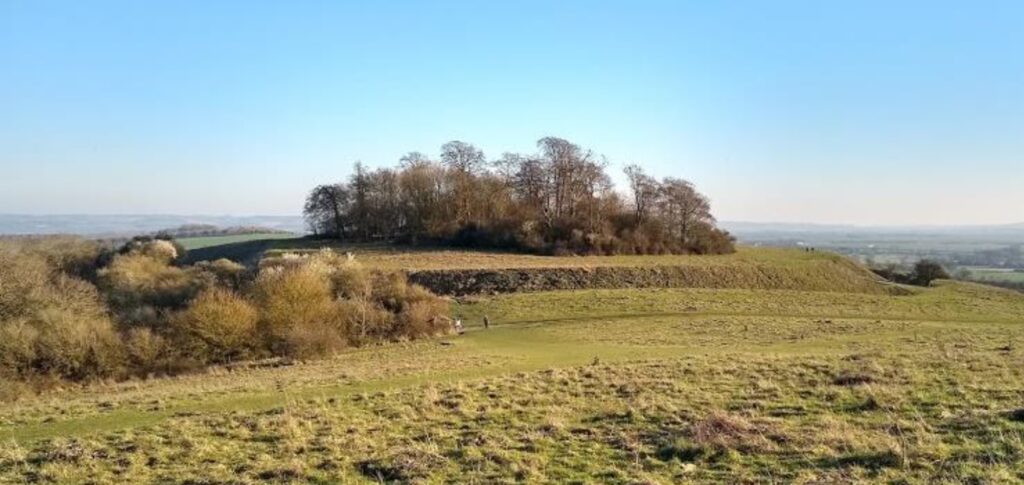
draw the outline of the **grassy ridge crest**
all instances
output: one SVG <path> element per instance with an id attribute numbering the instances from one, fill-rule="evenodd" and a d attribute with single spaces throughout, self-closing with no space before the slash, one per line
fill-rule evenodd
<path id="1" fill-rule="evenodd" d="M 572 267 L 485 269 L 454 269 L 414 270 L 409 272 L 409 280 L 425 287 L 438 294 L 457 296 L 488 294 L 591 289 L 642 288 L 692 288 L 826 291 L 879 294 L 887 291 L 870 272 L 856 264 L 842 259 L 823 258 L 815 260 L 808 260 L 794 266 L 769 262 L 751 262 L 744 264 L 706 264 L 697 258 L 685 264 L 663 265 Z"/>

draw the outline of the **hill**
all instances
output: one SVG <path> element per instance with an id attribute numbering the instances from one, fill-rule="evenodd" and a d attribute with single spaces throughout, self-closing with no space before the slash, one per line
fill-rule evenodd
<path id="1" fill-rule="evenodd" d="M 94 384 L 0 407 L 0 481 L 124 483 L 129 482 L 328 482 L 367 483 L 500 482 L 703 483 L 757 481 L 760 476 L 788 482 L 1012 482 L 1024 478 L 1024 410 L 1020 410 L 1024 296 L 978 285 L 946 283 L 905 295 L 736 289 L 593 290 L 526 293 L 478 299 L 453 306 L 471 327 L 464 336 L 350 351 L 324 361 L 243 366 L 172 379 Z M 491 328 L 480 326 L 486 314 Z"/>
<path id="2" fill-rule="evenodd" d="M 875 293 L 887 291 L 876 276 L 861 266 L 837 255 L 803 250 L 741 247 L 735 254 L 707 256 L 696 255 L 555 257 L 519 254 L 382 246 L 336 246 L 334 250 L 348 252 L 367 267 L 383 270 L 400 270 L 409 274 L 410 280 L 440 294 L 461 295 L 604 288 L 710 288 L 789 289 Z M 286 250 L 279 248 L 268 251 L 262 265 L 267 266 L 286 261 L 289 255 L 311 254 L 312 249 Z"/>

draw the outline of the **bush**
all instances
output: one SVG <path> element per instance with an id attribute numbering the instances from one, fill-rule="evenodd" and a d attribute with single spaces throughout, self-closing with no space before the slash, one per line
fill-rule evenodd
<path id="1" fill-rule="evenodd" d="M 923 259 L 916 263 L 910 277 L 911 283 L 920 286 L 929 286 L 933 280 L 940 279 L 949 279 L 950 277 L 944 268 L 938 263 L 934 261 Z"/>
<path id="2" fill-rule="evenodd" d="M 147 328 L 132 328 L 125 335 L 125 352 L 128 364 L 134 374 L 145 375 L 153 373 L 169 373 L 174 364 L 174 357 L 169 354 L 171 350 L 166 339 Z"/>
<path id="3" fill-rule="evenodd" d="M 394 333 L 395 321 L 395 316 L 370 300 L 343 300 L 338 303 L 339 314 L 343 317 L 347 331 L 348 341 L 354 345 L 358 346 L 367 344 L 371 342 L 390 339 Z"/>
<path id="4" fill-rule="evenodd" d="M 343 316 L 334 300 L 328 274 L 313 265 L 304 265 L 294 268 L 272 270 L 261 273 L 255 284 L 255 298 L 261 314 L 260 325 L 270 351 L 276 355 L 303 357 L 319 355 L 343 347 L 346 333 Z"/>
<path id="5" fill-rule="evenodd" d="M 303 358 L 325 355 L 350 345 L 425 337 L 447 331 L 447 303 L 422 287 L 407 282 L 404 274 L 372 274 L 355 263 L 328 250 L 311 257 L 297 257 L 280 267 L 264 269 L 250 285 L 246 269 L 225 259 L 184 268 L 173 265 L 179 253 L 168 241 L 139 239 L 104 260 L 107 265 L 95 271 L 100 288 L 70 273 L 87 273 L 91 253 L 78 243 L 17 245 L 0 241 L 0 380 L 33 380 L 35 384 L 58 379 L 77 380 L 134 375 L 170 374 L 192 370 L 204 365 L 267 355 Z M 120 333 L 111 318 L 111 308 L 119 319 Z"/>
<path id="6" fill-rule="evenodd" d="M 123 365 L 123 350 L 118 336 L 109 320 L 99 316 L 72 314 L 60 309 L 48 309 L 41 312 L 32 319 L 4 322 L 0 328 L 0 364 L 6 374 L 20 377 L 41 376 L 53 376 L 74 380 L 118 375 Z"/>
<path id="7" fill-rule="evenodd" d="M 362 266 L 355 263 L 352 263 L 339 267 L 332 273 L 331 279 L 335 292 L 339 297 L 347 299 L 366 299 L 370 297 L 373 290 L 373 280 L 370 274 Z"/>
<path id="8" fill-rule="evenodd" d="M 199 262 L 193 265 L 193 270 L 198 274 L 208 275 L 215 284 L 236 290 L 240 290 L 247 274 L 247 270 L 245 266 L 224 258 L 221 258 L 213 261 L 205 261 Z"/>
<path id="9" fill-rule="evenodd" d="M 181 268 L 169 265 L 170 261 L 158 256 L 147 255 L 143 251 L 116 256 L 109 265 L 98 272 L 100 286 L 107 295 L 112 306 L 120 313 L 128 312 L 135 307 L 149 305 L 160 308 L 181 308 L 205 285 L 203 279 Z"/>
<path id="10" fill-rule="evenodd" d="M 259 344 L 256 331 L 258 316 L 256 309 L 248 302 L 229 290 L 216 288 L 205 291 L 192 301 L 188 307 L 170 320 L 173 334 L 181 349 L 191 356 L 207 362 L 227 362 L 250 355 Z"/>
<path id="11" fill-rule="evenodd" d="M 49 375 L 72 379 L 109 376 L 120 372 L 122 361 L 122 350 L 119 339 L 105 311 L 99 294 L 91 284 L 58 271 L 52 266 L 59 263 L 59 258 L 48 260 L 38 252 L 8 248 L 0 249 L 0 372 L 14 376 Z"/>

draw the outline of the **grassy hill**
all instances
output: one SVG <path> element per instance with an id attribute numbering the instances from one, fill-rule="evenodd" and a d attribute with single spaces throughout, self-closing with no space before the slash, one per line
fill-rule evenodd
<path id="1" fill-rule="evenodd" d="M 333 246 L 334 251 L 349 252 L 363 265 L 373 269 L 404 271 L 410 275 L 410 280 L 440 294 L 464 296 L 475 294 L 606 288 L 710 288 L 789 289 L 870 293 L 881 293 L 887 291 L 876 276 L 862 266 L 835 254 L 786 249 L 740 247 L 736 253 L 728 255 L 592 256 L 555 257 L 512 253 L 363 245 Z M 284 249 L 279 246 L 266 250 L 262 264 L 266 266 L 287 262 L 288 258 L 312 253 L 320 249 L 300 248 Z"/>
<path id="2" fill-rule="evenodd" d="M 945 282 L 901 296 L 880 293 L 731 289 L 619 289 L 523 293 L 471 299 L 452 305 L 470 326 L 464 336 L 355 350 L 325 361 L 242 367 L 174 378 L 93 385 L 8 404 L 0 411 L 0 481 L 124 483 L 389 482 L 558 482 L 645 483 L 779 481 L 1011 482 L 1024 479 L 1024 367 L 1024 295 L 977 285 Z M 486 314 L 492 328 L 480 326 Z"/>

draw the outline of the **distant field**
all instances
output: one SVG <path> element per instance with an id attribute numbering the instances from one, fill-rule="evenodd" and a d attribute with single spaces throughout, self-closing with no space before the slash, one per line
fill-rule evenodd
<path id="1" fill-rule="evenodd" d="M 290 233 L 258 233 L 256 234 L 246 234 L 222 236 L 195 237 L 181 238 L 176 240 L 188 250 L 199 249 L 229 244 L 239 243 L 260 240 L 278 240 L 293 239 L 300 236 Z"/>
<path id="2" fill-rule="evenodd" d="M 1024 283 L 1024 272 L 1020 272 L 1011 270 L 994 268 L 982 268 L 972 267 L 967 268 L 970 272 L 971 279 L 981 281 L 1005 282 Z"/>
<path id="3" fill-rule="evenodd" d="M 1024 474 L 1024 295 L 979 285 L 947 282 L 903 296 L 760 290 L 608 290 L 505 295 L 452 303 L 470 326 L 464 336 L 355 350 L 324 361 L 122 383 L 100 383 L 83 389 L 55 392 L 0 407 L 0 482 L 21 483 L 549 483 L 750 483 L 767 481 L 809 483 L 1017 483 Z M 491 329 L 482 329 L 483 315 L 490 317 Z"/>

